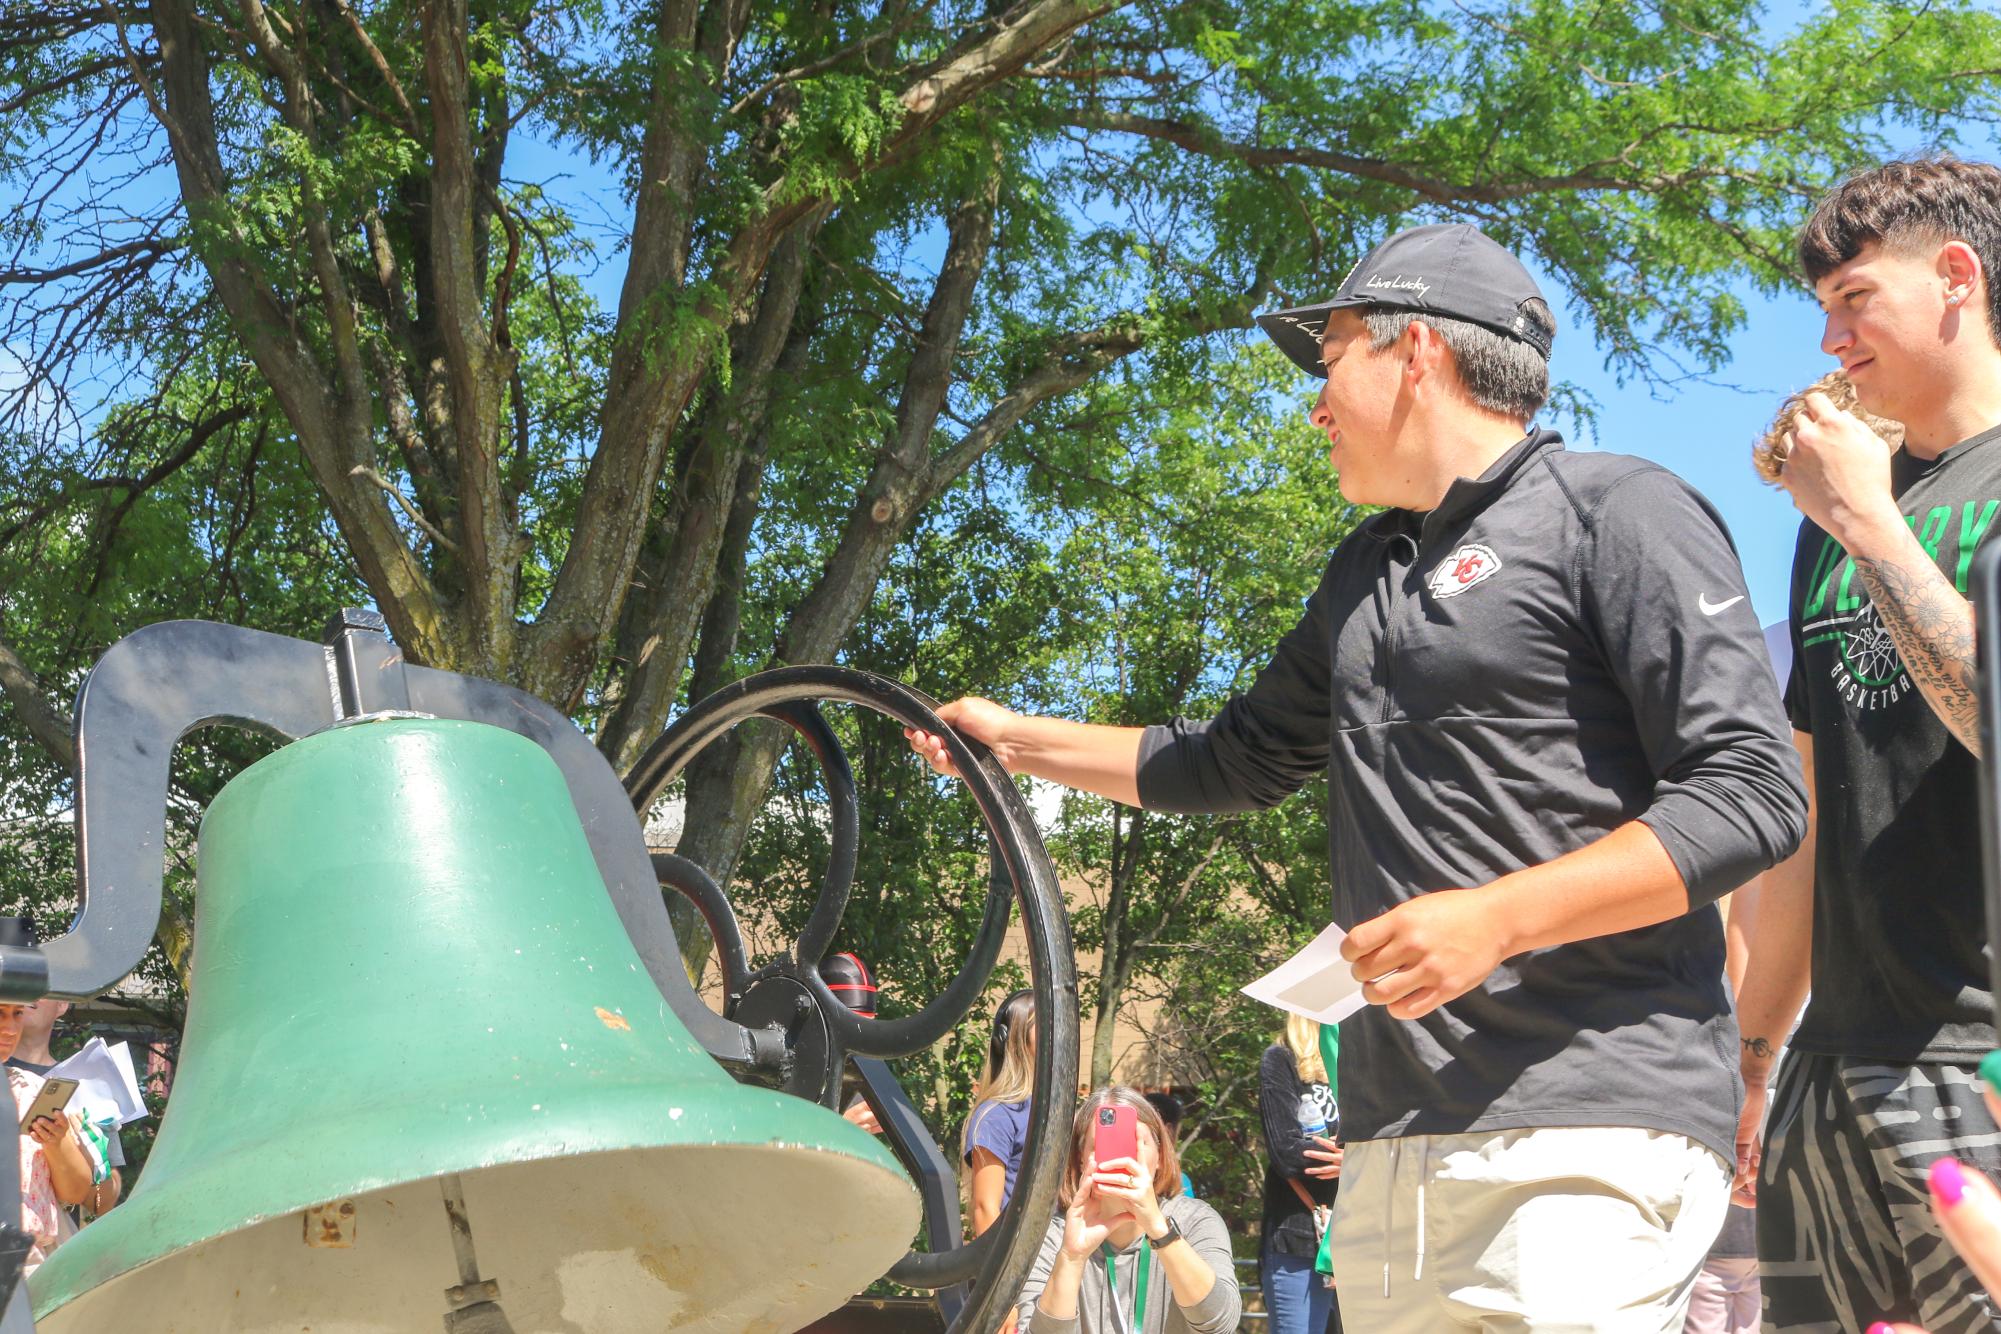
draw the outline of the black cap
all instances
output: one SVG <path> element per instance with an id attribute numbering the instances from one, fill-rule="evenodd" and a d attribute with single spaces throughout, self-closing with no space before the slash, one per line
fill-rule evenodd
<path id="1" fill-rule="evenodd" d="M 1522 307 L 1529 299 L 1542 299 L 1542 292 L 1517 258 L 1470 224 L 1435 224 L 1406 229 L 1383 241 L 1354 266 L 1330 301 L 1259 315 L 1256 322 L 1289 358 L 1310 376 L 1325 377 L 1321 343 L 1326 318 L 1333 309 L 1370 306 L 1396 308 L 1463 320 L 1524 341 L 1548 360 L 1551 336 L 1529 319 Z"/>

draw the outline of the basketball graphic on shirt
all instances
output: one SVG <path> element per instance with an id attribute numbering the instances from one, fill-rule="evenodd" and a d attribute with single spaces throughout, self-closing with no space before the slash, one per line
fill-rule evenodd
<path id="1" fill-rule="evenodd" d="M 1866 604 L 1842 631 L 1841 657 L 1851 676 L 1860 684 L 1870 687 L 1883 687 L 1895 682 L 1904 670 L 1894 643 L 1872 603 Z"/>

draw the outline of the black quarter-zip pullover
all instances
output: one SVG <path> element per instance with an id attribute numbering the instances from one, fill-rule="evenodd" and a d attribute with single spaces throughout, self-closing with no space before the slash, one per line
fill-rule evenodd
<path id="1" fill-rule="evenodd" d="M 1210 721 L 1148 728 L 1140 752 L 1139 794 L 1148 808 L 1207 813 L 1273 806 L 1323 768 L 1329 777 L 1333 919 L 1350 928 L 1426 891 L 1480 886 L 1585 846 L 1633 819 L 1653 829 L 1684 879 L 1692 912 L 1651 927 L 1529 952 L 1507 960 L 1478 988 L 1418 1021 L 1397 1021 L 1373 1005 L 1343 1024 L 1340 1081 L 1348 1140 L 1546 1126 L 1635 1125 L 1688 1135 L 1730 1160 L 1741 1089 L 1716 898 L 1791 853 L 1803 836 L 1806 806 L 1799 764 L 1734 549 L 1720 517 L 1698 493 L 1665 469 L 1630 456 L 1566 452 L 1555 432 L 1534 431 L 1478 479 L 1460 479 L 1429 514 L 1390 510 L 1369 519 L 1337 548 L 1304 614 L 1254 683 Z"/>

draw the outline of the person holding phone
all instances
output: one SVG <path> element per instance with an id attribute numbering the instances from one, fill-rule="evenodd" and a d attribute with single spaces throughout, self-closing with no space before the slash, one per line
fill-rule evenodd
<path id="1" fill-rule="evenodd" d="M 55 1028 L 71 1008 L 69 1002 L 45 997 L 29 1006 L 24 1017 L 22 1038 L 13 1056 L 6 1059 L 5 1064 L 45 1078 L 57 1062 L 50 1045 Z M 102 1215 L 119 1203 L 122 1186 L 121 1170 L 126 1162 L 119 1130 L 115 1125 L 104 1128 L 101 1149 L 109 1167 L 108 1174 L 96 1182 L 79 1222 Z M 89 1141 L 92 1128 L 85 1126 L 84 1135 Z"/>
<path id="2" fill-rule="evenodd" d="M 1180 1194 L 1178 1153 L 1151 1104 L 1133 1088 L 1115 1086 L 1093 1092 L 1076 1114 L 1059 1196 L 1063 1212 L 1052 1221 L 1018 1304 L 1019 1327 L 1028 1334 L 1222 1334 L 1236 1329 L 1242 1312 L 1227 1227 L 1211 1205 Z"/>
<path id="3" fill-rule="evenodd" d="M 100 1172 L 81 1136 L 75 1116 L 59 1111 L 52 1115 L 39 1115 L 19 1129 L 22 1228 L 30 1235 L 31 1246 L 22 1268 L 23 1277 L 31 1274 L 73 1230 L 63 1209 L 81 1204 L 90 1197 Z M 25 1117 L 34 1107 L 45 1082 L 41 1076 L 11 1066 L 5 1071 L 15 1100 L 17 1117 Z M 0 1004 L 0 1062 L 11 1056 L 20 1043 L 28 1005 Z"/>

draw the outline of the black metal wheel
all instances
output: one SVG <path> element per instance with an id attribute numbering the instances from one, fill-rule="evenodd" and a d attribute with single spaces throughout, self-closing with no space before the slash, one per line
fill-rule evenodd
<path id="1" fill-rule="evenodd" d="M 923 1051 L 951 1031 L 980 999 L 1002 947 L 1013 903 L 1020 907 L 1036 1004 L 1036 1087 L 1023 1162 L 1008 1206 L 994 1226 L 970 1243 L 960 1245 L 956 1193 L 943 1208 L 933 1181 L 924 1203 L 932 1250 L 911 1252 L 885 1275 L 896 1283 L 937 1293 L 951 1334 L 990 1334 L 1001 1325 L 1033 1262 L 1056 1206 L 1080 1056 L 1075 959 L 1061 890 L 1026 803 L 1007 773 L 983 746 L 959 736 L 938 718 L 933 700 L 898 682 L 854 669 L 815 666 L 778 669 L 744 679 L 711 695 L 677 719 L 637 762 L 624 786 L 642 816 L 702 749 L 753 716 L 775 719 L 796 730 L 824 768 L 832 851 L 814 909 L 790 952 L 753 973 L 728 896 L 698 865 L 671 854 L 654 855 L 659 883 L 689 897 L 715 937 L 730 1019 L 764 1035 L 767 1050 L 783 1042 L 783 1057 L 748 1074 L 836 1108 L 848 1064 L 864 1067 L 871 1090 L 889 1076 L 882 1060 Z M 908 726 L 942 736 L 988 830 L 992 869 L 980 927 L 968 957 L 941 993 L 915 1013 L 886 1021 L 859 1016 L 834 996 L 816 970 L 839 928 L 853 880 L 859 836 L 855 781 L 845 753 L 816 706 L 823 701 L 862 705 Z M 923 1164 L 938 1164 L 940 1153 L 904 1098 L 901 1108 L 876 1108 L 889 1146 L 923 1186 Z"/>

